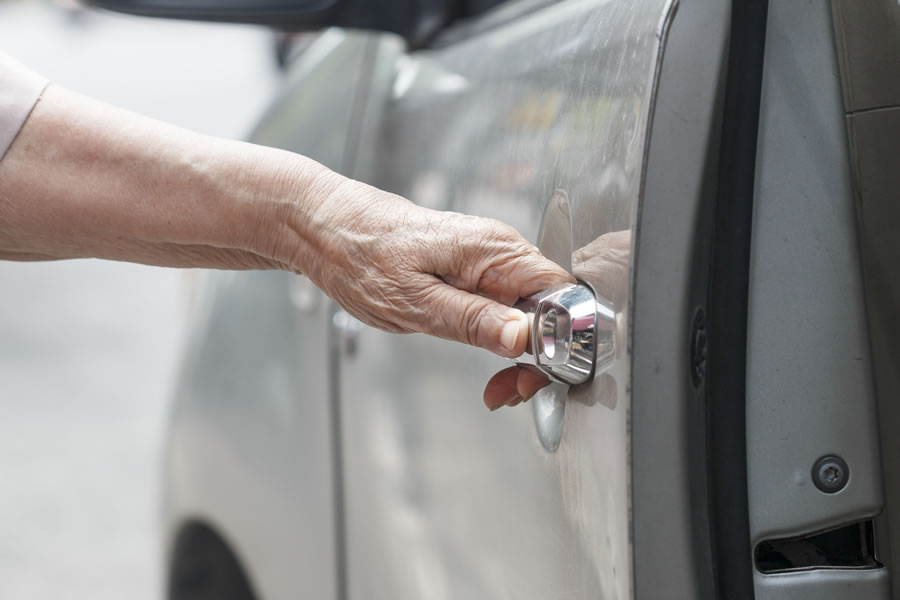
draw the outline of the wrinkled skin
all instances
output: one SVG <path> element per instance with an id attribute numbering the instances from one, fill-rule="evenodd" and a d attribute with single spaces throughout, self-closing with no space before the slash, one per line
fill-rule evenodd
<path id="1" fill-rule="evenodd" d="M 527 316 L 510 306 L 519 298 L 574 279 L 511 228 L 499 221 L 421 208 L 404 199 L 341 176 L 304 157 L 289 152 L 203 136 L 116 109 L 50 85 L 0 164 L 0 259 L 25 260 L 95 257 L 167 266 L 236 269 L 278 268 L 305 274 L 350 313 L 367 324 L 395 333 L 420 332 L 473 345 L 512 359 L 529 346 Z M 574 253 L 574 272 L 620 308 L 627 284 L 630 233 L 616 232 L 602 236 Z M 518 405 L 549 382 L 540 375 L 512 366 L 493 376 L 485 388 L 484 401 L 489 409 Z"/>
<path id="2" fill-rule="evenodd" d="M 0 258 L 15 260 L 45 260 L 80 257 L 93 257 L 165 266 L 234 269 L 282 269 L 305 274 L 360 321 L 394 333 L 419 332 L 478 346 L 506 357 L 520 356 L 528 344 L 527 317 L 509 306 L 519 298 L 573 278 L 544 257 L 512 228 L 494 220 L 423 209 L 404 199 L 338 175 L 314 161 L 289 152 L 203 136 L 122 111 L 52 85 L 46 91 L 0 163 Z M 515 403 L 541 382 L 515 371 L 517 380 L 489 387 L 484 398 L 490 408 Z M 515 381 L 525 382 L 520 395 Z"/>
<path id="3" fill-rule="evenodd" d="M 545 258 L 510 226 L 495 220 L 427 209 L 355 181 L 343 179 L 332 193 L 344 199 L 340 204 L 331 203 L 316 214 L 314 220 L 320 223 L 315 245 L 326 259 L 312 262 L 304 271 L 324 291 L 360 321 L 389 332 L 402 333 L 420 332 L 477 346 L 510 358 L 523 354 L 528 342 L 528 320 L 522 312 L 510 307 L 516 300 L 562 282 L 575 281 L 569 273 Z"/>
<path id="4" fill-rule="evenodd" d="M 573 270 L 579 279 L 589 283 L 598 295 L 611 302 L 617 311 L 621 311 L 627 295 L 631 246 L 631 230 L 625 230 L 604 234 L 573 253 Z M 504 406 L 515 406 L 529 399 L 540 389 L 550 383 L 545 377 L 523 368 L 512 366 L 501 371 L 490 379 L 484 391 L 484 403 L 492 410 Z M 619 327 L 618 336 L 624 334 Z M 621 337 L 617 346 L 622 347 Z"/>

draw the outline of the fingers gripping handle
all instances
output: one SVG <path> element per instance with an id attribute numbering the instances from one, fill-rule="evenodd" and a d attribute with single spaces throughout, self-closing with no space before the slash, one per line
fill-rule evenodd
<path id="1" fill-rule="evenodd" d="M 520 359 L 517 364 L 537 371 L 557 382 L 574 385 L 589 381 L 593 375 L 606 369 L 615 356 L 616 323 L 614 310 L 611 304 L 596 296 L 590 287 L 582 282 L 550 288 L 520 301 L 514 306 L 528 315 L 530 326 L 529 350 L 531 354 L 527 363 Z"/>

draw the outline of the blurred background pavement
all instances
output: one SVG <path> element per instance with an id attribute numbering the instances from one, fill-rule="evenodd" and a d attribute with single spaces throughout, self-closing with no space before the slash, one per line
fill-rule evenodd
<path id="1" fill-rule="evenodd" d="M 0 261 L 0 600 L 116 599 L 155 600 L 163 596 L 159 519 L 159 470 L 169 398 L 184 325 L 186 297 L 183 272 L 108 262 L 85 260 L 23 264 Z M 272 35 L 264 29 L 150 20 L 109 14 L 68 12 L 48 1 L 0 0 L 0 49 L 63 86 L 116 105 L 209 134 L 244 138 L 274 90 L 277 82 Z"/>

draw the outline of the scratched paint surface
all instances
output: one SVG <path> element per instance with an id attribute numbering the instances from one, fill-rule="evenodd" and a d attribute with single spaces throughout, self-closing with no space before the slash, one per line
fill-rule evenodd
<path id="1" fill-rule="evenodd" d="M 383 103 L 372 104 L 355 175 L 427 206 L 495 217 L 509 223 L 534 242 L 548 199 L 561 189 L 571 205 L 574 269 L 616 305 L 622 343 L 616 364 L 591 385 L 569 393 L 562 444 L 556 453 L 547 453 L 537 441 L 530 404 L 488 415 L 481 403 L 481 388 L 491 374 L 508 363 L 473 349 L 416 336 L 396 337 L 365 329 L 361 335 L 358 355 L 342 363 L 347 502 L 349 596 L 373 598 L 629 598 L 633 592 L 629 527 L 629 357 L 626 349 L 631 229 L 639 199 L 647 123 L 659 42 L 657 30 L 668 4 L 663 1 L 580 1 L 559 3 L 523 19 L 437 50 L 405 57 L 388 41 L 381 45 L 377 63 L 391 78 Z"/>

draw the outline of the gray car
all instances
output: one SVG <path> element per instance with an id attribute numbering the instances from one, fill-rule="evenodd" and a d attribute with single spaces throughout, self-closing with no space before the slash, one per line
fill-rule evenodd
<path id="1" fill-rule="evenodd" d="M 895 0 L 726 1 L 722 0 L 367 0 L 102 0 L 101 5 L 126 12 L 324 30 L 287 68 L 283 88 L 259 123 L 250 141 L 303 153 L 342 173 L 434 208 L 494 217 L 509 223 L 582 282 L 569 296 L 552 289 L 533 301 L 536 367 L 556 380 L 525 405 L 488 414 L 481 402 L 482 385 L 507 362 L 473 348 L 416 335 L 395 336 L 360 325 L 302 277 L 276 271 L 211 274 L 198 301 L 177 390 L 165 466 L 165 545 L 171 600 L 560 599 L 880 600 L 892 597 L 892 553 L 900 552 L 898 402 L 900 383 L 897 306 L 900 295 L 900 7 Z"/>

